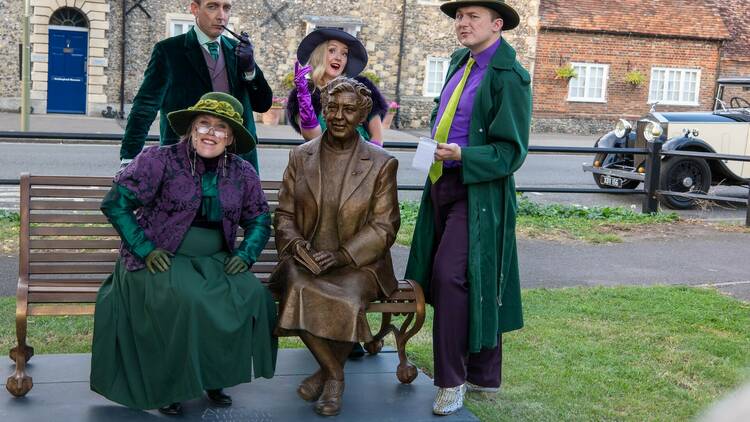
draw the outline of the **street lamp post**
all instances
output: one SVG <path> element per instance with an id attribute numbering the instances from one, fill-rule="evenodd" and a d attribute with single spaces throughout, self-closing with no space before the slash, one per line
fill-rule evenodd
<path id="1" fill-rule="evenodd" d="M 30 46 L 30 0 L 24 0 L 23 30 L 22 51 L 22 73 L 21 82 L 22 86 L 21 99 L 21 131 L 29 131 L 30 97 Z"/>

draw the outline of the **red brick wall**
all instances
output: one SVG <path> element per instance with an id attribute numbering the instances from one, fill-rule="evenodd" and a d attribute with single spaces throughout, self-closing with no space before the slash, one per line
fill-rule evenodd
<path id="1" fill-rule="evenodd" d="M 750 77 L 750 59 L 744 60 L 737 60 L 726 58 L 722 58 L 721 62 L 720 77 L 732 77 L 734 76 L 739 77 Z"/>
<path id="2" fill-rule="evenodd" d="M 699 107 L 679 106 L 658 106 L 660 111 L 687 111 L 708 109 L 712 107 L 719 56 L 719 43 L 706 41 L 650 38 L 637 36 L 606 35 L 542 30 L 539 35 L 533 83 L 534 97 L 534 118 L 555 118 L 580 117 L 600 119 L 641 116 L 649 110 L 648 101 L 651 67 L 701 68 L 700 80 Z M 600 63 L 609 65 L 608 79 L 605 103 L 568 102 L 568 81 L 555 79 L 555 69 L 561 66 L 561 60 L 563 65 L 569 62 Z M 623 81 L 628 70 L 638 70 L 646 76 L 646 81 L 635 88 Z"/>

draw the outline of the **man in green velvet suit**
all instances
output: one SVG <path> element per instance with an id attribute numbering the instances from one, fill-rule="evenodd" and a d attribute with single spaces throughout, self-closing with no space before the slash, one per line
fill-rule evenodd
<path id="1" fill-rule="evenodd" d="M 225 92 L 234 96 L 242 103 L 244 110 L 243 118 L 245 126 L 257 142 L 253 111 L 264 112 L 270 108 L 272 101 L 272 91 L 259 67 L 255 63 L 252 45 L 247 37 L 240 43 L 223 35 L 222 25 L 227 25 L 233 0 L 191 0 L 190 9 L 196 20 L 196 25 L 187 33 L 166 39 L 156 44 L 144 75 L 144 79 L 134 100 L 122 142 L 120 153 L 122 164 L 126 164 L 142 150 L 149 128 L 159 111 L 160 115 L 160 144 L 167 145 L 177 143 L 180 139 L 167 122 L 167 114 L 172 111 L 185 109 L 196 103 L 203 94 L 214 91 Z M 257 154 L 254 150 L 241 156 L 258 169 Z"/>

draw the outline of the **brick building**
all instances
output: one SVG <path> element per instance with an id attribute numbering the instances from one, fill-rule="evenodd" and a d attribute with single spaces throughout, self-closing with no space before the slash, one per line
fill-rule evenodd
<path id="1" fill-rule="evenodd" d="M 750 76 L 750 0 L 722 0 L 716 3 L 719 11 L 725 22 L 730 34 L 730 39 L 722 46 L 719 68 L 720 77 Z M 729 98 L 734 95 L 740 95 L 746 98 L 750 98 L 747 91 L 741 94 L 742 87 L 725 90 L 725 97 Z"/>
<path id="2" fill-rule="evenodd" d="M 451 52 L 457 47 L 451 19 L 440 13 L 439 6 L 445 0 L 296 0 L 240 1 L 234 0 L 229 27 L 248 31 L 254 44 L 257 59 L 276 95 L 286 97 L 287 89 L 282 86 L 283 77 L 293 70 L 294 54 L 299 41 L 310 31 L 321 26 L 341 28 L 357 36 L 365 45 L 370 56 L 368 68 L 381 79 L 380 88 L 389 100 L 399 99 L 404 127 L 424 127 L 435 96 L 442 84 Z M 166 37 L 186 32 L 195 21 L 189 13 L 189 0 L 110 0 L 30 0 L 32 8 L 32 76 L 32 104 L 35 113 L 74 113 L 100 115 L 109 107 L 117 112 L 122 101 L 127 112 L 140 84 L 154 43 Z M 22 0 L 0 0 L 4 23 L 0 30 L 0 42 L 13 47 L 9 65 L 0 69 L 0 109 L 17 110 L 19 105 L 20 88 L 16 47 L 21 41 Z M 510 42 L 516 47 L 528 66 L 532 64 L 538 0 L 524 1 L 512 0 L 524 19 L 520 28 L 508 34 Z M 126 14 L 125 44 L 123 49 L 123 10 Z M 67 74 L 73 68 L 78 74 Z"/>
<path id="3" fill-rule="evenodd" d="M 722 61 L 722 45 L 732 37 L 719 12 L 710 0 L 622 0 L 615 3 L 595 0 L 542 0 L 540 7 L 540 27 L 536 50 L 536 65 L 534 71 L 534 107 L 535 129 L 565 130 L 571 132 L 591 133 L 609 128 L 618 117 L 637 117 L 649 110 L 649 103 L 659 101 L 658 109 L 674 111 L 702 110 L 711 108 Z M 556 69 L 571 65 L 578 76 L 569 80 L 557 78 Z M 626 82 L 626 75 L 638 71 L 643 77 L 642 83 L 636 85 Z M 734 3 L 748 2 L 739 0 Z"/>
<path id="4" fill-rule="evenodd" d="M 534 130 L 593 133 L 609 127 L 616 118 L 642 116 L 651 101 L 660 101 L 659 110 L 700 110 L 710 108 L 718 76 L 750 76 L 750 0 L 507 0 L 522 16 L 519 27 L 502 35 L 513 45 L 534 80 Z M 243 1 L 235 0 L 229 26 L 249 32 L 256 47 L 257 60 L 277 96 L 287 95 L 281 81 L 293 68 L 295 47 L 308 32 L 320 26 L 340 27 L 360 38 L 371 56 L 367 71 L 374 72 L 387 99 L 400 101 L 403 127 L 424 127 L 441 87 L 451 52 L 458 47 L 450 19 L 441 13 L 438 6 L 446 0 L 291 0 Z M 32 104 L 35 113 L 55 112 L 100 115 L 108 110 L 120 111 L 122 102 L 126 114 L 140 84 L 154 42 L 187 31 L 193 22 L 188 0 L 29 0 L 32 7 Z M 19 61 L 16 51 L 21 39 L 21 19 L 24 0 L 0 0 L 0 41 L 7 52 L 5 66 L 0 67 L 0 110 L 17 110 L 20 102 Z M 555 70 L 570 63 L 580 76 L 569 81 L 555 78 Z M 625 75 L 638 70 L 645 78 L 637 87 L 625 82 Z M 123 12 L 126 12 L 126 33 L 123 46 Z M 79 74 L 66 74 L 78 68 Z M 70 84 L 78 87 L 66 92 Z"/>

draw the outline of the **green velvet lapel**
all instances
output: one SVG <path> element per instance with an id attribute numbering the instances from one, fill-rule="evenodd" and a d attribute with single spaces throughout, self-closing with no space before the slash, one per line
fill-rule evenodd
<path id="1" fill-rule="evenodd" d="M 225 66 L 227 71 L 230 93 L 234 93 L 239 84 L 237 79 L 240 72 L 237 70 L 237 61 L 234 51 L 235 45 L 226 36 L 221 36 L 222 51 L 224 55 Z"/>
<path id="2" fill-rule="evenodd" d="M 200 49 L 202 48 L 199 44 L 195 33 L 192 29 L 185 35 L 184 51 L 187 58 L 195 72 L 197 73 L 204 86 L 203 92 L 208 92 L 212 91 L 212 85 L 208 69 L 203 54 Z"/>

